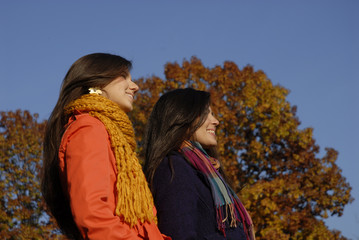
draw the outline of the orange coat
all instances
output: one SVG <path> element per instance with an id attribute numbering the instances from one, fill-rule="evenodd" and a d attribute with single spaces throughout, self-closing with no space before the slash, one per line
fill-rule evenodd
<path id="1" fill-rule="evenodd" d="M 161 234 L 157 226 L 154 222 L 150 223 L 146 222 L 142 224 L 140 222 L 132 228 L 122 220 L 119 216 L 115 215 L 115 209 L 117 201 L 116 196 L 116 187 L 117 171 L 115 159 L 113 152 L 111 148 L 109 136 L 102 122 L 95 118 L 87 114 L 78 114 L 69 120 L 68 127 L 63 136 L 59 150 L 60 172 L 62 183 L 64 190 L 70 199 L 72 214 L 77 225 L 85 239 L 168 239 L 172 239 Z"/>

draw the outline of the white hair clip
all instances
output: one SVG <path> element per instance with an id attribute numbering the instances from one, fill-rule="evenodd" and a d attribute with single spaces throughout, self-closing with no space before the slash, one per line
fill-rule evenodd
<path id="1" fill-rule="evenodd" d="M 102 93 L 102 91 L 98 88 L 90 88 L 88 89 L 90 94 L 94 94 L 101 95 Z"/>

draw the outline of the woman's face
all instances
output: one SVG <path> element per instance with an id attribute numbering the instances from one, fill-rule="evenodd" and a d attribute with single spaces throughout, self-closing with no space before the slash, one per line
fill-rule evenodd
<path id="1" fill-rule="evenodd" d="M 209 112 L 205 121 L 195 132 L 193 136 L 194 141 L 195 141 L 199 142 L 203 147 L 217 146 L 217 142 L 215 133 L 216 127 L 219 123 L 219 122 L 214 116 L 210 107 L 209 108 Z"/>
<path id="2" fill-rule="evenodd" d="M 130 73 L 126 78 L 123 78 L 122 76 L 115 79 L 107 85 L 102 89 L 102 96 L 104 96 L 111 100 L 120 106 L 123 111 L 127 112 L 132 111 L 133 107 L 132 105 L 133 103 L 135 93 L 139 90 L 139 87 L 132 81 Z"/>

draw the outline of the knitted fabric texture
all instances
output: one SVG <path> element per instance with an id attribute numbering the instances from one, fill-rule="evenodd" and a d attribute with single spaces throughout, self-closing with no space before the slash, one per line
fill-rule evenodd
<path id="1" fill-rule="evenodd" d="M 225 236 L 226 223 L 230 227 L 238 227 L 238 222 L 242 222 L 243 228 L 246 234 L 247 240 L 255 240 L 253 223 L 250 216 L 241 202 L 233 190 L 228 185 L 218 171 L 220 164 L 218 160 L 212 157 L 210 157 L 198 142 L 184 141 L 180 147 L 180 151 L 185 157 L 188 162 L 195 168 L 205 174 L 210 184 L 212 194 L 216 209 L 218 229 L 222 231 Z"/>
<path id="2" fill-rule="evenodd" d="M 111 146 L 115 156 L 117 168 L 117 180 L 116 184 L 118 199 L 115 212 L 119 216 L 128 224 L 132 227 L 139 222 L 143 223 L 146 221 L 150 223 L 157 220 L 153 212 L 153 208 L 154 204 L 152 195 L 149 188 L 141 166 L 135 152 L 136 144 L 133 127 L 126 113 L 116 104 L 112 101 L 102 96 L 95 94 L 86 94 L 66 106 L 65 113 L 67 116 L 73 114 L 75 110 L 86 113 L 100 120 L 104 125 L 110 137 Z"/>

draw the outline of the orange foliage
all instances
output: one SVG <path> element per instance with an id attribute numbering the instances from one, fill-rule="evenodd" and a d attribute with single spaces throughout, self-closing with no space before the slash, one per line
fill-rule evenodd
<path id="1" fill-rule="evenodd" d="M 165 67 L 165 80 L 155 76 L 146 79 L 140 78 L 137 82 L 141 90 L 138 94 L 134 110 L 131 114 L 134 124 L 140 152 L 142 148 L 142 142 L 145 125 L 152 107 L 162 93 L 172 89 L 190 87 L 211 92 L 212 108 L 220 122 L 217 134 L 219 144 L 218 149 L 227 174 L 239 196 L 252 215 L 256 228 L 257 239 L 346 239 L 338 232 L 327 229 L 322 220 L 330 215 L 342 215 L 344 206 L 353 200 L 350 194 L 351 188 L 336 164 L 337 152 L 331 148 L 325 149 L 326 154 L 323 158 L 318 157 L 319 146 L 315 144 L 311 128 L 299 129 L 300 123 L 296 114 L 296 107 L 291 105 L 285 98 L 290 91 L 280 86 L 274 86 L 262 71 L 256 71 L 249 65 L 240 70 L 234 62 L 226 62 L 221 66 L 210 68 L 204 67 L 201 61 L 193 56 L 190 61 L 184 60 L 181 67 L 178 63 L 167 63 Z"/>
<path id="2" fill-rule="evenodd" d="M 193 57 L 190 61 L 184 60 L 181 66 L 176 63 L 168 63 L 165 67 L 165 80 L 155 76 L 145 79 L 138 79 L 137 83 L 140 87 L 135 106 L 131 114 L 138 142 L 138 150 L 141 154 L 144 131 L 150 111 L 161 94 L 172 89 L 190 87 L 211 92 L 212 108 L 220 122 L 217 134 L 219 143 L 218 148 L 223 165 L 234 188 L 249 211 L 256 226 L 256 235 L 258 240 L 287 239 L 310 240 L 323 239 L 344 240 L 339 231 L 329 230 L 322 221 L 330 215 L 342 215 L 344 206 L 353 200 L 350 194 L 351 188 L 336 164 L 338 152 L 331 148 L 325 148 L 325 157 L 318 157 L 319 147 L 314 141 L 311 128 L 301 129 L 295 106 L 291 106 L 286 98 L 289 91 L 282 86 L 274 86 L 262 71 L 255 71 L 250 65 L 240 69 L 232 62 L 226 62 L 221 66 L 206 68 L 198 58 Z M 39 172 L 42 154 L 42 142 L 45 122 L 37 123 L 37 115 L 32 115 L 27 111 L 18 110 L 14 112 L 1 112 L 0 131 L 0 199 L 2 206 L 0 213 L 0 239 L 63 239 L 56 229 L 56 224 L 47 215 L 40 195 L 39 182 Z"/>
<path id="3" fill-rule="evenodd" d="M 42 156 L 42 146 L 45 123 L 38 123 L 36 114 L 32 115 L 27 111 L 22 111 L 18 110 L 15 112 L 0 112 L 1 116 L 0 125 L 0 193 L 1 208 L 0 213 L 0 239 L 60 239 L 53 230 L 57 228 L 49 218 L 44 209 L 44 204 L 42 200 L 40 191 L 39 174 Z"/>

